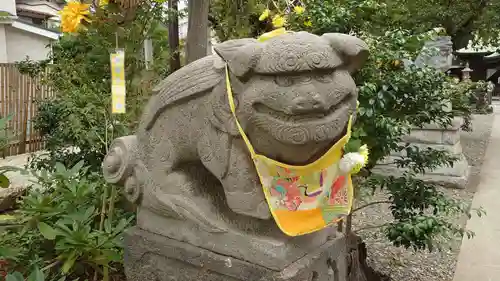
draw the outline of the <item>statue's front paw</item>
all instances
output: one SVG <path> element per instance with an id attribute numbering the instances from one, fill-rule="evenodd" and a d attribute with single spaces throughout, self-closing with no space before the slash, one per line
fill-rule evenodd
<path id="1" fill-rule="evenodd" d="M 108 183 L 115 184 L 122 186 L 126 183 L 127 179 L 132 176 L 134 168 L 136 164 L 137 150 L 137 138 L 134 134 L 129 136 L 121 137 L 114 140 L 110 147 L 109 151 L 102 164 L 102 169 L 104 178 Z"/>
<path id="2" fill-rule="evenodd" d="M 264 219 L 266 220 L 271 218 L 271 214 L 268 205 L 264 199 L 258 198 L 255 193 L 239 193 L 235 192 L 235 193 L 226 194 L 226 197 L 228 205 L 233 211 L 239 214 L 245 215 L 260 219 Z"/>

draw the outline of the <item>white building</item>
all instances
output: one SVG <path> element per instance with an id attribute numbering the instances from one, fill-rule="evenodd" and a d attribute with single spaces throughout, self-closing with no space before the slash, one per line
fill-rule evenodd
<path id="1" fill-rule="evenodd" d="M 58 0 L 0 0 L 0 63 L 12 63 L 18 61 L 25 60 L 27 57 L 32 60 L 41 60 L 46 59 L 50 50 L 50 43 L 59 38 L 60 34 L 58 30 L 60 20 L 57 12 L 62 8 L 64 1 Z"/>

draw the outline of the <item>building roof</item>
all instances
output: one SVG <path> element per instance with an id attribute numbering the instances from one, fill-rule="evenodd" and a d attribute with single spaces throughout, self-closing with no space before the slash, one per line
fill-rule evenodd
<path id="1" fill-rule="evenodd" d="M 55 31 L 40 27 L 40 26 L 35 25 L 24 22 L 19 20 L 16 20 L 11 23 L 11 27 L 21 30 L 45 37 L 55 40 L 60 39 L 58 38 L 62 35 L 61 34 Z"/>
<path id="2" fill-rule="evenodd" d="M 37 18 L 59 18 L 58 12 L 62 7 L 59 2 L 53 2 L 38 0 L 15 0 L 15 9 L 20 16 L 23 16 Z M 32 24 L 23 20 L 15 14 L 0 10 L 0 23 L 7 24 L 14 28 L 52 39 L 56 40 L 60 37 L 60 33 L 56 31 L 48 29 L 42 26 Z"/>
<path id="3" fill-rule="evenodd" d="M 34 0 L 18 0 L 16 3 L 16 10 L 28 12 L 49 17 L 54 16 L 58 16 L 58 11 L 62 10 L 61 9 L 61 5 L 54 3 L 44 1 Z"/>

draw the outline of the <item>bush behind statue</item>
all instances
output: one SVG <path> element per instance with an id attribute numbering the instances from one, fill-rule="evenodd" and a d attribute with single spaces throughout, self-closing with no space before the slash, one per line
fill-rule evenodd
<path id="1" fill-rule="evenodd" d="M 18 68 L 24 73 L 41 76 L 44 82 L 56 94 L 51 99 L 38 101 L 38 113 L 35 120 L 35 127 L 41 134 L 46 143 L 47 154 L 30 160 L 31 168 L 52 169 L 57 161 L 71 167 L 82 160 L 93 171 L 98 171 L 112 139 L 131 133 L 135 127 L 141 114 L 143 105 L 150 95 L 152 86 L 165 74 L 165 67 L 160 74 L 157 65 L 168 65 L 168 52 L 164 47 L 158 48 L 160 42 L 165 42 L 165 30 L 159 27 L 164 9 L 161 5 L 137 8 L 135 19 L 125 22 L 119 13 L 113 12 L 112 8 L 100 11 L 87 29 L 76 34 L 66 34 L 53 44 L 51 54 L 47 61 L 39 62 L 25 61 L 18 63 Z M 127 114 L 111 114 L 111 83 L 110 54 L 117 46 L 125 50 L 126 62 Z M 156 51 L 154 60 L 149 70 L 145 70 L 144 51 L 144 40 L 149 37 L 153 37 Z"/>

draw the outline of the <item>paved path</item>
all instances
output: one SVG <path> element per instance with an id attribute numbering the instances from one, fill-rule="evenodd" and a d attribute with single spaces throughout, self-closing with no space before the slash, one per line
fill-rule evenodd
<path id="1" fill-rule="evenodd" d="M 455 273 L 454 281 L 500 281 L 500 103 L 494 103 L 495 115 L 490 142 L 486 151 L 483 166 L 481 173 L 481 179 L 472 203 L 473 208 L 483 207 L 488 214 L 480 219 L 475 215 L 467 222 L 467 229 L 474 231 L 476 235 L 471 241 L 465 237 L 462 244 Z"/>
<path id="2" fill-rule="evenodd" d="M 4 159 L 0 158 L 0 166 L 12 166 L 20 168 L 24 168 L 27 163 L 28 158 L 30 154 L 21 154 L 23 155 L 9 156 Z M 18 172 L 8 172 L 6 174 L 10 181 L 12 186 L 27 186 L 32 184 L 33 177 L 24 175 Z"/>

